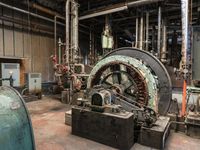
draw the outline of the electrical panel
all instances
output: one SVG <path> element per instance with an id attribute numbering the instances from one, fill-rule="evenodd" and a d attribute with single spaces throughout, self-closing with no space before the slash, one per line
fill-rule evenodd
<path id="1" fill-rule="evenodd" d="M 41 87 L 42 89 L 41 82 L 41 73 L 26 73 L 26 81 L 28 88 L 29 92 L 32 93 L 41 93 Z"/>
<path id="2" fill-rule="evenodd" d="M 20 85 L 20 64 L 18 63 L 1 63 L 1 74 L 2 72 L 1 78 L 3 79 L 10 78 L 11 74 L 13 79 L 14 80 L 13 85 L 15 87 L 21 86 Z M 9 80 L 3 80 L 2 83 L 3 86 L 10 86 L 10 84 Z"/>

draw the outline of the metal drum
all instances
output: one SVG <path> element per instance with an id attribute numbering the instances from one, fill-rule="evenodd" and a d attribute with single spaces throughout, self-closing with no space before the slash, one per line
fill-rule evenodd
<path id="1" fill-rule="evenodd" d="M 35 145 L 34 138 L 31 121 L 26 107 L 23 99 L 18 92 L 14 89 L 10 87 L 0 87 L 0 150 L 35 150 Z"/>

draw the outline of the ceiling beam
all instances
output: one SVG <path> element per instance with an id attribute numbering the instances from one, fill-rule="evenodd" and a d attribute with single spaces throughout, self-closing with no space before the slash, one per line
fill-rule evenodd
<path id="1" fill-rule="evenodd" d="M 104 15 L 113 13 L 122 11 L 127 10 L 131 7 L 138 7 L 138 6 L 150 4 L 160 2 L 164 0 L 138 0 L 136 1 L 135 1 L 123 3 L 112 5 L 110 8 L 109 6 L 104 8 L 98 9 L 94 9 L 96 10 L 91 11 L 87 14 L 83 16 L 80 16 L 79 19 L 80 20 L 88 19 L 91 18 Z"/>

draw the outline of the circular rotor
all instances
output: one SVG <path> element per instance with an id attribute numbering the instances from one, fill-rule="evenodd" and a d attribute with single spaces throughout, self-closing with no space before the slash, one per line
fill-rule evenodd
<path id="1" fill-rule="evenodd" d="M 132 57 L 137 59 L 143 62 L 150 68 L 152 73 L 157 77 L 158 83 L 158 89 L 159 89 L 158 93 L 158 97 L 157 97 L 159 102 L 158 105 L 158 110 L 159 114 L 166 114 L 168 110 L 172 96 L 172 86 L 171 79 L 165 67 L 160 61 L 159 59 L 158 59 L 150 53 L 146 51 L 135 48 L 127 47 L 123 47 L 125 48 L 121 48 L 114 50 L 106 55 L 104 58 L 108 57 L 109 56 L 119 55 Z"/>
<path id="2" fill-rule="evenodd" d="M 110 56 L 105 58 L 96 64 L 92 71 L 89 77 L 87 87 L 91 88 L 97 85 L 103 85 L 103 86 L 123 95 L 141 104 L 141 105 L 148 106 L 157 111 L 157 93 L 156 80 L 150 71 L 143 63 L 136 59 L 131 57 L 115 55 L 116 56 Z"/>

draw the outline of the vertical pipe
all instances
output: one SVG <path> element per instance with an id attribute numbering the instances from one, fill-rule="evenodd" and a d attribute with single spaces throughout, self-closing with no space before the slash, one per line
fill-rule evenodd
<path id="1" fill-rule="evenodd" d="M 78 14 L 78 3 L 74 2 L 74 8 L 75 6 L 74 11 L 74 16 L 75 14 L 74 23 L 74 36 L 73 34 L 74 38 L 74 44 L 75 54 L 74 55 L 75 59 L 79 59 L 77 58 L 81 56 L 80 55 L 78 44 L 79 45 L 78 41 L 79 37 L 78 30 L 79 23 Z"/>
<path id="2" fill-rule="evenodd" d="M 140 35 L 139 48 L 140 49 L 142 50 L 143 48 L 143 16 L 141 16 L 140 21 Z"/>
<path id="3" fill-rule="evenodd" d="M 65 51 L 66 59 L 66 63 L 69 67 L 69 47 L 70 49 L 69 42 L 69 12 L 70 12 L 69 8 L 70 0 L 67 0 L 66 3 L 65 7 L 66 13 L 66 46 Z"/>
<path id="4" fill-rule="evenodd" d="M 116 33 L 115 35 L 115 40 L 114 44 L 115 42 L 115 47 L 113 48 L 117 49 L 118 47 L 118 37 Z"/>
<path id="5" fill-rule="evenodd" d="M 183 83 L 183 89 L 182 102 L 182 109 L 181 116 L 185 116 L 186 112 L 186 106 L 187 92 L 187 80 L 184 80 Z"/>
<path id="6" fill-rule="evenodd" d="M 5 34 L 4 27 L 5 29 L 4 24 L 4 20 L 2 20 L 2 34 L 3 38 L 2 36 L 3 42 L 3 56 L 5 56 Z M 4 11 L 2 6 L 2 17 L 4 15 Z"/>
<path id="7" fill-rule="evenodd" d="M 167 54 L 166 48 L 167 50 L 166 46 L 167 42 L 166 44 L 167 40 L 167 34 L 166 29 L 167 31 L 166 26 L 166 21 L 164 18 L 162 28 L 163 29 L 162 34 L 162 41 L 161 56 L 161 60 L 162 62 L 166 62 L 166 52 Z"/>
<path id="8" fill-rule="evenodd" d="M 95 42 L 97 42 L 94 34 L 94 30 L 93 29 L 92 36 L 92 43 L 93 57 L 93 64 L 95 64 L 98 59 L 97 50 L 96 49 L 97 43 Z"/>
<path id="9" fill-rule="evenodd" d="M 57 43 L 57 25 L 56 20 L 57 22 L 57 16 L 54 16 L 54 51 L 55 55 L 54 53 L 55 57 L 57 57 L 56 54 L 57 56 L 56 52 L 57 54 L 56 50 L 57 46 L 56 47 Z"/>
<path id="10" fill-rule="evenodd" d="M 146 12 L 146 51 L 148 51 L 149 43 L 148 44 L 149 38 L 149 12 Z"/>
<path id="11" fill-rule="evenodd" d="M 62 60 L 61 56 L 62 58 L 61 53 L 62 45 L 61 38 L 59 38 L 58 42 L 59 46 L 58 53 L 58 63 L 61 64 L 61 58 Z"/>
<path id="12" fill-rule="evenodd" d="M 160 53 L 161 45 L 160 47 L 161 39 L 161 16 L 162 18 L 161 13 L 162 13 L 161 10 L 161 6 L 159 6 L 158 11 L 158 32 L 157 43 L 157 47 L 158 57 L 160 60 Z"/>
<path id="13" fill-rule="evenodd" d="M 189 8 L 189 4 L 188 0 L 181 0 L 181 7 L 182 23 L 182 60 L 180 65 L 180 69 L 185 69 L 183 68 L 188 69 L 186 68 L 187 66 L 187 50 L 189 53 L 188 45 L 189 33 L 188 35 L 189 29 L 189 21 L 188 17 L 189 18 L 188 14 Z M 182 103 L 182 116 L 184 116 L 186 112 L 186 97 L 187 81 L 186 74 L 184 74 L 183 92 Z"/>
<path id="14" fill-rule="evenodd" d="M 75 36 L 74 37 L 75 30 L 74 32 L 75 27 L 74 29 L 75 23 L 74 25 L 75 21 L 74 23 L 75 17 L 75 12 L 74 14 L 75 9 L 74 5 L 74 1 L 71 1 L 71 5 L 70 14 L 71 15 L 70 20 L 71 18 L 70 23 L 71 23 L 69 28 L 70 30 L 70 40 L 69 40 L 70 42 L 69 47 L 70 45 L 69 51 L 70 49 L 69 55 L 70 59 L 69 57 L 69 63 L 73 63 L 74 61 L 74 54 L 75 52 L 74 53 L 75 49 L 74 45 L 75 47 L 75 42 L 74 38 Z"/>
<path id="15" fill-rule="evenodd" d="M 136 19 L 136 24 L 135 37 L 136 35 L 135 40 L 135 46 L 137 49 L 138 45 L 138 23 L 139 25 L 138 20 L 138 16 Z"/>
<path id="16" fill-rule="evenodd" d="M 89 55 L 90 64 L 92 64 L 92 33 L 91 29 L 92 30 L 90 25 L 90 29 L 89 34 L 90 32 L 89 39 L 90 37 L 89 50 L 90 50 Z M 88 54 L 87 52 L 86 55 Z"/>
<path id="17" fill-rule="evenodd" d="M 189 21 L 188 16 L 189 10 L 188 10 L 189 8 L 189 4 L 188 0 L 181 0 L 181 5 L 182 21 L 182 65 L 185 66 L 187 61 L 187 54 L 188 46 L 188 42 L 189 34 L 188 36 L 189 28 L 188 21 Z"/>
<path id="18" fill-rule="evenodd" d="M 87 65 L 88 65 L 88 55 L 86 51 L 86 54 L 84 58 L 84 64 Z"/>

